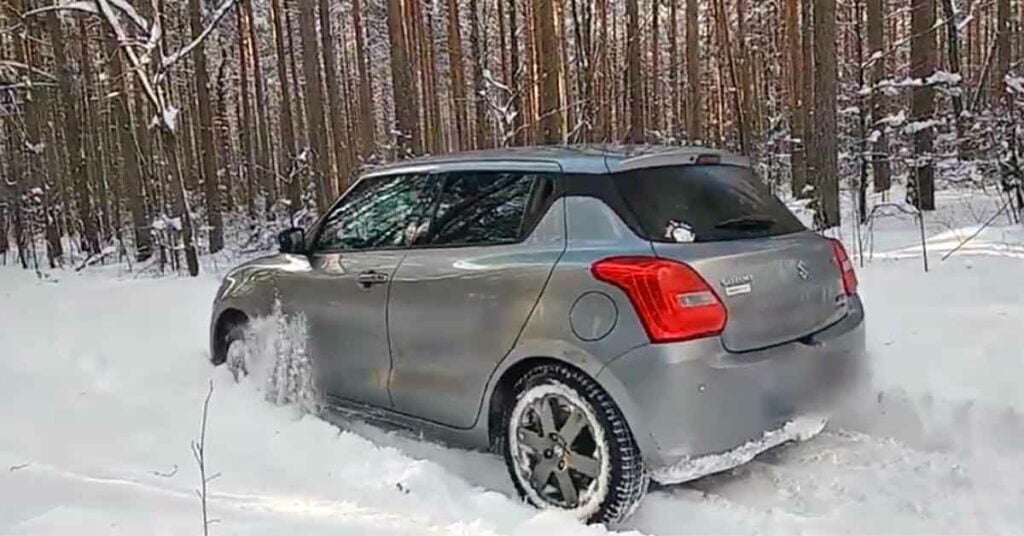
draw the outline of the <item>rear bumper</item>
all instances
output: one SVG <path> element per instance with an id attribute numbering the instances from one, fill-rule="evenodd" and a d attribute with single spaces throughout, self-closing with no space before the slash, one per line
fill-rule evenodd
<path id="1" fill-rule="evenodd" d="M 702 475 L 681 470 L 674 472 L 686 478 L 669 478 L 673 468 L 691 467 L 696 459 L 736 452 L 751 444 L 752 456 L 779 443 L 768 444 L 784 436 L 772 431 L 792 430 L 790 423 L 827 417 L 842 396 L 867 377 L 864 345 L 864 312 L 859 298 L 855 298 L 848 315 L 835 324 L 806 339 L 752 352 L 732 353 L 725 350 L 718 338 L 639 347 L 612 361 L 598 374 L 597 379 L 619 403 L 641 448 L 645 461 L 656 477 L 660 474 L 666 481 L 682 481 Z M 804 426 L 800 432 L 779 442 L 806 437 Z M 747 461 L 743 460 L 721 468 L 712 468 L 702 474 L 719 471 Z M 759 449 L 754 447 L 767 438 L 772 439 Z"/>

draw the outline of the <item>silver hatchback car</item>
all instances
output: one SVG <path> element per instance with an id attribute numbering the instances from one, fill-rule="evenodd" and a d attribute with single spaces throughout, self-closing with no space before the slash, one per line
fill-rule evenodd
<path id="1" fill-rule="evenodd" d="M 742 464 L 771 446 L 817 434 L 838 397 L 860 378 L 864 359 L 864 314 L 853 266 L 842 244 L 808 231 L 753 173 L 746 159 L 704 148 L 574 146 L 525 148 L 447 155 L 401 162 L 366 173 L 310 228 L 281 232 L 280 253 L 235 268 L 216 295 L 211 326 L 212 362 L 224 363 L 248 320 L 269 314 L 276 299 L 286 313 L 304 313 L 316 379 L 332 409 L 414 429 L 453 444 L 501 452 L 519 494 L 535 506 L 568 510 L 588 522 L 614 522 L 629 516 L 646 492 L 650 479 L 673 484 Z"/>

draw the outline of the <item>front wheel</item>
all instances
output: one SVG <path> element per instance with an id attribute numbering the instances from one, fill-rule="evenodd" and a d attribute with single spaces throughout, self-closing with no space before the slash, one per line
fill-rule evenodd
<path id="1" fill-rule="evenodd" d="M 246 343 L 246 324 L 239 323 L 231 327 L 228 331 L 225 337 L 225 353 L 224 362 L 237 382 L 243 377 L 248 375 L 247 363 L 249 350 Z"/>
<path id="2" fill-rule="evenodd" d="M 562 365 L 550 364 L 532 369 L 516 382 L 514 403 L 505 410 L 503 451 L 510 475 L 520 495 L 537 507 L 562 509 L 587 522 L 610 523 L 623 520 L 635 510 L 647 490 L 648 477 L 637 446 L 626 422 L 616 405 L 598 384 L 584 373 Z"/>

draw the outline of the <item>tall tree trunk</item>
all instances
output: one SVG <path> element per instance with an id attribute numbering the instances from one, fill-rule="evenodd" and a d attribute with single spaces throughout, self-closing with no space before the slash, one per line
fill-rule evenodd
<path id="1" fill-rule="evenodd" d="M 671 89 L 671 111 L 670 116 L 672 120 L 669 131 L 672 136 L 677 136 L 681 127 L 681 88 L 679 83 L 678 30 L 678 0 L 669 0 L 669 42 L 670 46 L 669 55 L 669 85 Z"/>
<path id="2" fill-rule="evenodd" d="M 307 105 L 305 101 L 308 97 L 302 92 L 301 77 L 296 58 L 298 48 L 295 43 L 294 36 L 296 32 L 295 25 L 293 21 L 293 5 L 295 0 L 285 0 L 284 12 L 287 43 L 286 47 L 290 66 L 292 87 L 292 94 L 295 98 L 296 143 L 299 154 L 306 150 L 312 151 L 312 141 L 308 135 L 306 120 L 306 109 Z M 303 184 L 301 188 L 305 191 L 307 185 Z"/>
<path id="3" fill-rule="evenodd" d="M 660 64 L 659 13 L 659 0 L 651 0 L 650 7 L 651 21 L 650 54 L 651 52 L 650 89 L 648 101 L 649 111 L 649 128 L 656 131 L 661 129 L 660 117 L 663 113 L 661 106 Z"/>
<path id="4" fill-rule="evenodd" d="M 859 141 L 857 148 L 859 155 L 857 159 L 859 174 L 857 184 L 857 199 L 856 203 L 858 224 L 863 224 L 867 222 L 867 210 L 868 154 L 869 110 L 865 109 L 864 98 L 859 98 L 857 109 L 857 131 L 856 135 Z M 867 81 L 864 51 L 864 41 L 860 37 L 862 33 L 862 0 L 854 0 L 854 23 L 855 47 L 856 51 L 855 55 L 857 78 L 857 82 L 860 87 L 864 87 Z"/>
<path id="5" fill-rule="evenodd" d="M 704 139 L 702 91 L 701 84 L 702 76 L 700 61 L 698 14 L 698 7 L 697 0 L 686 0 L 686 39 L 687 101 L 687 130 L 690 141 L 694 143 Z"/>
<path id="6" fill-rule="evenodd" d="M 519 82 L 522 78 L 518 38 L 517 13 L 517 0 L 507 0 L 509 22 L 508 27 L 509 37 L 510 75 L 512 81 L 509 86 L 512 93 L 510 113 L 515 114 L 512 121 L 513 134 L 512 139 L 512 144 L 518 146 L 524 144 L 524 111 L 522 95 L 525 89 Z M 450 6 L 455 0 L 449 0 Z M 461 67 L 455 71 L 461 71 Z"/>
<path id="7" fill-rule="evenodd" d="M 626 32 L 626 84 L 628 92 L 629 112 L 630 117 L 627 143 L 642 143 L 646 137 L 645 133 L 646 129 L 644 120 L 643 91 L 644 84 L 641 75 L 641 49 L 639 25 L 639 14 L 637 0 L 626 0 L 627 27 Z"/>
<path id="8" fill-rule="evenodd" d="M 82 122 L 78 109 L 78 102 L 74 85 L 73 66 L 68 62 L 65 35 L 60 18 L 54 12 L 46 15 L 48 31 L 50 35 L 58 77 L 58 88 L 64 108 L 64 134 L 68 149 L 68 165 L 77 200 L 79 215 L 82 221 L 82 250 L 88 254 L 94 254 L 100 252 L 97 224 L 91 202 L 89 191 L 90 180 L 88 167 L 86 163 L 82 138 Z"/>
<path id="9" fill-rule="evenodd" d="M 194 244 L 193 227 L 191 212 L 186 194 L 185 185 L 181 166 L 178 159 L 176 137 L 174 132 L 164 126 L 159 129 L 161 140 L 164 150 L 166 162 L 165 170 L 167 174 L 167 182 L 174 193 L 174 199 L 175 211 L 181 223 L 182 241 L 186 259 L 186 263 L 189 274 L 194 277 L 198 275 L 200 271 L 197 252 Z"/>
<path id="10" fill-rule="evenodd" d="M 957 91 L 950 95 L 954 114 L 954 122 L 957 138 L 956 142 L 959 155 L 963 156 L 970 152 L 969 141 L 964 135 L 966 128 L 963 115 L 964 110 L 963 94 L 964 82 L 964 70 L 962 66 L 963 52 L 956 13 L 951 0 L 941 0 L 945 19 L 947 55 L 949 67 L 952 74 L 961 76 L 961 91 Z"/>
<path id="11" fill-rule="evenodd" d="M 447 0 L 449 65 L 451 72 L 451 87 L 454 128 L 457 142 L 455 145 L 457 149 L 464 150 L 471 147 L 467 117 L 467 105 L 461 33 L 460 13 L 458 0 Z M 514 3 L 516 0 L 508 0 Z"/>
<path id="12" fill-rule="evenodd" d="M 500 60 L 502 79 L 502 83 L 507 87 L 512 87 L 512 80 L 509 68 L 508 46 L 507 39 L 507 22 L 505 10 L 505 0 L 495 0 L 495 4 L 497 9 L 498 29 L 498 41 Z"/>
<path id="13" fill-rule="evenodd" d="M 237 10 L 237 37 L 239 53 L 240 77 L 238 91 L 240 95 L 240 104 L 242 124 L 240 126 L 240 139 L 242 148 L 244 164 L 241 168 L 239 176 L 248 189 L 247 206 L 250 218 L 256 218 L 255 200 L 258 189 L 256 155 L 258 149 L 253 142 L 253 135 L 258 133 L 255 125 L 254 114 L 250 96 L 248 47 L 246 43 L 248 36 L 246 29 L 247 20 L 242 10 Z"/>
<path id="14" fill-rule="evenodd" d="M 873 184 L 876 192 L 883 192 L 889 190 L 891 183 L 891 176 L 889 160 L 888 140 L 885 128 L 880 122 L 886 115 L 885 97 L 876 86 L 885 77 L 884 45 L 885 0 L 867 0 L 868 61 L 870 65 L 870 83 L 872 87 L 870 98 L 871 122 L 872 128 L 878 129 L 879 134 L 871 149 L 872 154 L 871 158 L 873 173 Z"/>
<path id="15" fill-rule="evenodd" d="M 936 37 L 932 29 L 935 23 L 935 9 L 934 0 L 911 0 L 911 77 L 922 81 L 921 85 L 914 87 L 911 99 L 911 122 L 923 122 L 931 120 L 934 112 L 934 92 L 931 86 L 923 83 L 926 78 L 934 74 L 936 67 Z M 908 192 L 917 207 L 922 210 L 934 210 L 934 167 L 932 162 L 933 142 L 933 128 L 921 128 L 914 133 L 914 161 L 912 167 L 912 186 Z"/>
<path id="16" fill-rule="evenodd" d="M 540 94 L 540 141 L 544 144 L 558 144 L 563 142 L 564 132 L 564 126 L 560 103 L 559 80 L 559 55 L 554 26 L 555 19 L 552 0 L 538 0 L 535 5 L 536 24 L 538 37 L 538 57 L 542 60 L 539 68 L 541 89 Z"/>
<path id="17" fill-rule="evenodd" d="M 34 222 L 29 222 L 32 214 L 25 214 L 26 226 L 30 237 L 36 222 L 44 226 L 47 256 L 51 269 L 62 263 L 63 250 L 57 215 L 54 208 L 54 196 L 53 179 L 57 177 L 56 162 L 56 144 L 46 144 L 43 128 L 50 99 L 42 88 L 31 87 L 24 90 L 24 140 L 21 144 L 27 157 L 24 177 L 17 180 L 21 196 L 15 203 L 20 206 L 31 199 L 33 204 L 39 203 L 32 212 L 41 211 L 35 214 Z M 39 38 L 37 18 L 24 19 L 24 32 L 14 44 L 16 61 L 35 69 L 43 65 L 36 43 Z M 11 6 L 16 14 L 23 10 L 20 0 L 15 0 Z M 2 243 L 6 244 L 7 237 L 3 236 Z M 0 42 L 0 52 L 4 48 Z"/>
<path id="18" fill-rule="evenodd" d="M 992 94 L 993 104 L 1004 101 L 1010 103 L 1010 98 L 1005 86 L 1005 77 L 1009 74 L 1011 62 L 1013 39 L 1011 32 L 1010 7 L 1010 0 L 996 0 L 995 41 L 998 47 L 996 55 L 996 66 L 992 80 Z"/>
<path id="19" fill-rule="evenodd" d="M 99 227 L 100 238 L 104 244 L 111 241 L 113 222 L 111 216 L 107 178 L 115 175 L 108 173 L 108 159 L 112 152 L 106 147 L 107 133 L 100 110 L 101 106 L 100 89 L 98 85 L 98 78 L 95 73 L 95 65 L 102 65 L 104 60 L 98 52 L 94 54 L 92 47 L 92 30 L 83 19 L 79 19 L 80 25 L 79 37 L 81 48 L 80 62 L 82 75 L 82 100 L 85 112 L 85 130 L 84 135 L 85 147 L 94 149 L 86 151 L 87 164 L 90 168 L 91 183 L 90 188 L 93 195 L 93 204 Z"/>
<path id="20" fill-rule="evenodd" d="M 313 149 L 314 155 L 315 182 L 318 208 L 323 212 L 337 196 L 336 184 L 332 164 L 332 153 L 329 147 L 325 118 L 323 91 L 323 81 L 320 68 L 320 48 L 315 29 L 317 25 L 316 15 L 312 0 L 299 0 L 300 27 L 308 30 L 301 31 L 302 49 L 302 59 L 305 82 L 305 93 L 307 136 Z"/>
<path id="21" fill-rule="evenodd" d="M 473 97 L 475 117 L 475 140 L 474 147 L 478 149 L 486 148 L 491 146 L 484 94 L 486 90 L 483 73 L 488 60 L 484 52 L 480 29 L 478 0 L 469 0 L 470 22 L 470 45 L 472 61 L 474 95 Z M 558 51 L 557 47 L 550 52 L 557 58 Z"/>
<path id="22" fill-rule="evenodd" d="M 207 218 L 209 226 L 209 246 L 211 254 L 220 251 L 224 246 L 222 213 L 216 145 L 214 133 L 213 114 L 210 92 L 206 53 L 204 44 L 199 44 L 192 53 L 199 117 L 199 149 L 205 190 Z M 201 3 L 197 0 L 189 0 L 190 24 L 193 39 L 199 38 L 204 29 Z"/>
<path id="23" fill-rule="evenodd" d="M 538 100 L 537 96 L 539 83 L 537 70 L 539 63 L 537 56 L 535 5 L 528 1 L 524 6 L 523 12 L 525 44 L 524 51 L 525 59 L 525 75 L 523 83 L 524 101 L 523 113 L 525 117 L 524 143 L 535 143 L 536 139 L 538 116 L 537 108 Z"/>
<path id="24" fill-rule="evenodd" d="M 407 35 L 408 51 L 412 59 L 413 70 L 417 75 L 419 92 L 418 99 L 422 115 L 418 120 L 420 124 L 422 150 L 428 154 L 436 153 L 434 109 L 432 105 L 430 78 L 430 61 L 423 20 L 423 14 L 419 0 L 406 0 Z"/>
<path id="25" fill-rule="evenodd" d="M 434 23 L 437 17 L 438 4 L 432 4 L 431 9 L 428 13 L 425 28 L 421 26 L 424 20 L 420 17 L 421 29 L 424 33 L 424 67 L 426 72 L 425 77 L 425 100 L 432 112 L 431 120 L 426 126 L 434 143 L 433 152 L 448 152 L 441 116 L 440 95 L 438 84 L 437 71 L 436 29 Z"/>
<path id="26" fill-rule="evenodd" d="M 803 130 L 801 134 L 805 156 L 806 183 L 810 185 L 811 189 L 804 188 L 797 195 L 802 198 L 810 197 L 811 191 L 816 187 L 818 162 L 816 156 L 810 152 L 815 148 L 814 138 L 817 130 L 815 108 L 817 101 L 815 94 L 815 82 L 816 76 L 814 58 L 814 41 L 813 22 L 814 0 L 801 0 L 801 49 L 802 55 L 801 62 L 803 66 L 802 75 Z"/>
<path id="27" fill-rule="evenodd" d="M 351 167 L 346 150 L 345 128 L 342 115 L 343 99 L 347 97 L 342 94 L 337 72 L 337 58 L 336 54 L 328 0 L 319 0 L 320 35 L 323 48 L 323 60 L 327 94 L 327 105 L 333 153 L 337 165 L 338 181 L 337 188 L 340 192 L 347 189 Z"/>
<path id="28" fill-rule="evenodd" d="M 24 92 L 23 102 L 20 108 L 24 114 L 23 123 L 15 126 L 11 135 L 12 178 L 14 189 L 14 213 L 15 241 L 18 246 L 19 259 L 24 270 L 29 267 L 30 248 L 34 248 L 35 238 L 32 209 L 34 195 L 31 193 L 35 185 L 35 178 L 38 172 L 38 156 L 30 144 L 38 144 L 38 139 L 30 132 L 35 114 L 34 92 L 30 89 Z M 29 65 L 31 61 L 31 37 L 26 30 L 26 34 L 17 37 L 14 46 L 16 51 L 15 59 L 18 63 Z M 20 15 L 22 8 L 20 0 L 14 0 L 9 8 L 15 16 Z"/>
<path id="29" fill-rule="evenodd" d="M 396 143 L 399 158 L 421 153 L 419 129 L 417 97 L 412 73 L 410 69 L 403 6 L 403 0 L 387 0 L 387 24 L 391 50 L 391 69 L 395 119 Z"/>
<path id="30" fill-rule="evenodd" d="M 743 94 L 744 90 L 741 83 L 741 79 L 738 73 L 739 68 L 732 47 L 728 25 L 728 17 L 723 0 L 716 0 L 716 18 L 718 22 L 718 30 L 722 40 L 721 47 L 724 51 L 732 88 L 733 109 L 735 113 L 741 154 L 749 156 L 749 128 Z"/>
<path id="31" fill-rule="evenodd" d="M 220 206 L 227 211 L 231 211 L 235 208 L 232 197 L 232 188 L 235 183 L 234 166 L 236 160 L 233 156 L 236 152 L 233 147 L 229 115 L 228 92 L 226 71 L 230 55 L 222 37 L 220 62 L 216 70 L 217 74 L 213 85 L 215 89 L 213 97 L 214 111 L 214 127 L 219 150 L 219 160 L 221 167 L 218 171 L 220 178 L 219 183 L 223 185 L 223 190 L 220 194 Z M 245 197 L 250 200 L 255 200 L 257 196 L 257 190 L 248 190 Z M 253 127 L 253 133 L 257 133 L 257 129 Z"/>
<path id="32" fill-rule="evenodd" d="M 593 69 L 595 73 L 593 80 L 595 100 L 594 106 L 596 118 L 595 135 L 594 141 L 610 142 L 613 138 L 612 131 L 612 119 L 615 108 L 615 88 L 617 77 L 611 73 L 611 48 L 608 17 L 608 0 L 598 0 L 597 5 L 599 25 L 598 38 L 595 47 L 596 55 Z"/>
<path id="33" fill-rule="evenodd" d="M 252 0 L 242 0 L 241 10 L 244 14 L 248 31 L 248 40 L 247 45 L 249 49 L 248 57 L 252 59 L 253 73 L 255 92 L 255 101 L 253 107 L 253 116 L 255 121 L 257 138 L 256 149 L 256 177 L 260 185 L 264 199 L 264 209 L 269 210 L 278 195 L 274 173 L 274 153 L 271 148 L 273 143 L 270 127 L 269 104 L 266 93 L 266 83 L 264 78 L 258 39 L 256 35 L 255 22 L 253 15 Z"/>
<path id="34" fill-rule="evenodd" d="M 301 208 L 301 182 L 293 172 L 296 144 L 292 111 L 292 94 L 289 73 L 285 39 L 285 16 L 282 10 L 281 0 L 272 0 L 270 5 L 273 19 L 277 61 L 277 67 L 280 84 L 281 97 L 279 126 L 281 141 L 281 163 L 279 172 L 283 177 L 287 177 L 287 186 L 290 212 L 293 213 Z"/>
<path id="35" fill-rule="evenodd" d="M 746 146 L 745 153 L 750 150 L 751 138 L 760 128 L 751 99 L 752 93 L 756 91 L 756 84 L 752 81 L 751 70 L 751 59 L 748 55 L 745 17 L 746 7 L 744 0 L 736 0 L 737 27 L 736 38 L 737 47 L 735 60 L 739 83 L 737 90 L 740 100 L 744 125 L 746 132 L 742 138 Z"/>
<path id="36" fill-rule="evenodd" d="M 837 84 L 836 39 L 836 23 L 835 0 L 816 0 L 813 17 L 814 21 L 815 109 L 815 136 L 811 144 L 811 154 L 816 163 L 815 170 L 817 202 L 817 222 L 820 228 L 830 228 L 840 225 L 840 209 L 838 193 L 836 88 Z"/>
<path id="37" fill-rule="evenodd" d="M 353 0 L 352 8 L 353 32 L 355 36 L 357 69 L 359 78 L 359 100 L 358 129 L 361 145 L 360 156 L 365 159 L 375 152 L 375 146 L 374 111 L 371 79 L 368 70 L 368 60 L 366 50 L 366 39 L 362 21 L 362 0 Z"/>
<path id="38" fill-rule="evenodd" d="M 109 64 L 112 80 L 121 82 L 121 90 L 114 100 L 114 115 L 120 142 L 123 177 L 129 210 L 131 214 L 137 261 L 141 262 L 149 259 L 152 255 L 152 235 L 144 203 L 142 166 L 139 158 L 140 150 L 136 137 L 137 130 L 134 124 L 129 105 L 130 85 L 123 66 L 123 59 L 116 53 L 118 44 L 112 34 L 107 35 L 108 48 L 111 52 Z"/>
<path id="39" fill-rule="evenodd" d="M 801 197 L 807 181 L 805 158 L 806 153 L 805 146 L 808 140 L 803 139 L 804 124 L 806 120 L 803 93 L 803 86 L 804 66 L 802 62 L 799 16 L 800 0 L 784 0 L 787 57 L 788 61 L 788 69 L 791 74 L 789 80 L 790 140 L 791 164 L 791 193 L 793 197 Z"/>

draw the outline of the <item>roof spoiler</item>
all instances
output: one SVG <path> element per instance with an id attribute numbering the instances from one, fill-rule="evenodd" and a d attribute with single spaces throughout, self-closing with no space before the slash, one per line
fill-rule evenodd
<path id="1" fill-rule="evenodd" d="M 751 164 L 749 158 L 720 151 L 702 148 L 685 148 L 632 157 L 616 162 L 610 162 L 606 159 L 609 172 L 621 172 L 639 169 L 686 165 L 699 165 L 714 164 L 729 165 L 749 168 Z"/>

